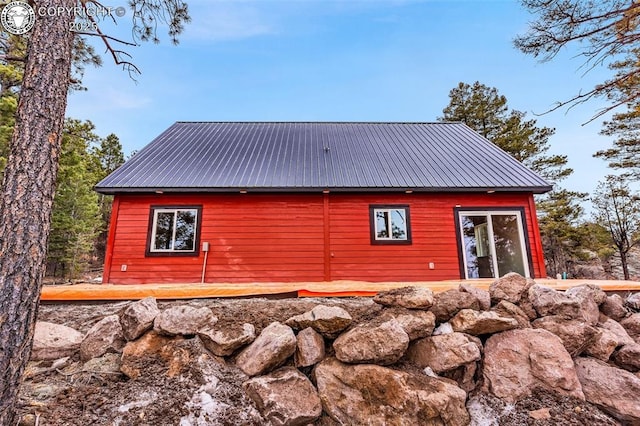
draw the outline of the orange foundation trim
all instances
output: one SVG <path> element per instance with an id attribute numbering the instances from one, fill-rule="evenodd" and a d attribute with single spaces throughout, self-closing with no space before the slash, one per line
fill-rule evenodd
<path id="1" fill-rule="evenodd" d="M 168 284 L 117 285 L 105 284 L 89 284 L 44 286 L 41 295 L 42 301 L 80 301 L 103 300 L 136 300 L 151 296 L 160 299 L 179 299 L 218 298 L 296 294 L 300 297 L 370 297 L 381 291 L 408 286 L 428 287 L 435 292 L 439 292 L 454 288 L 464 283 L 486 290 L 494 280 L 489 278 L 479 280 L 459 280 L 428 282 L 387 282 L 377 283 L 358 281 L 346 281 L 282 283 L 261 283 L 239 284 L 228 283 L 202 284 L 198 283 Z M 596 284 L 606 291 L 631 292 L 640 291 L 640 281 L 592 280 L 570 280 L 538 279 L 537 283 L 560 290 L 587 283 Z"/>

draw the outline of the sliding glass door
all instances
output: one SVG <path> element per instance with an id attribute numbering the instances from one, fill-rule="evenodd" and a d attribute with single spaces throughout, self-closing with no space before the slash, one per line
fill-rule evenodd
<path id="1" fill-rule="evenodd" d="M 516 272 L 526 277 L 530 277 L 527 250 L 525 243 L 523 223 L 520 211 L 489 211 L 476 210 L 472 211 L 459 211 L 458 214 L 465 278 L 496 278 L 511 272 Z"/>

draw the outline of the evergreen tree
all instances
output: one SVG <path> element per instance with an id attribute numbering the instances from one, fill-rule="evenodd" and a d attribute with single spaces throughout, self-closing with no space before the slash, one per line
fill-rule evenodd
<path id="1" fill-rule="evenodd" d="M 92 189 L 95 184 L 95 176 L 90 170 L 89 145 L 99 139 L 94 133 L 94 126 L 91 122 L 67 119 L 65 123 L 58 173 L 56 195 L 54 200 L 51 230 L 48 249 L 48 262 L 54 276 L 62 276 L 66 278 L 74 278 L 86 269 L 92 257 L 95 239 L 100 225 L 100 220 L 97 194 Z"/>
<path id="2" fill-rule="evenodd" d="M 555 129 L 544 127 L 538 127 L 535 119 L 525 120 L 525 113 L 515 110 L 509 110 L 506 97 L 499 94 L 497 88 L 491 88 L 477 81 L 472 85 L 460 82 L 449 94 L 449 105 L 443 109 L 443 115 L 440 119 L 444 121 L 461 121 L 473 129 L 521 162 L 545 178 L 554 182 L 564 178 L 572 173 L 572 169 L 566 167 L 567 159 L 566 155 L 549 155 L 548 151 L 550 147 L 549 138 L 554 134 Z"/>
<path id="3" fill-rule="evenodd" d="M 100 145 L 91 150 L 93 176 L 95 179 L 94 185 L 114 171 L 124 163 L 124 156 L 119 138 L 115 134 L 111 134 L 100 140 Z M 111 215 L 111 208 L 113 196 L 101 194 L 98 194 L 98 205 L 100 212 L 101 221 L 97 238 L 95 244 L 96 254 L 99 260 L 103 260 L 106 248 L 106 244 Z"/>

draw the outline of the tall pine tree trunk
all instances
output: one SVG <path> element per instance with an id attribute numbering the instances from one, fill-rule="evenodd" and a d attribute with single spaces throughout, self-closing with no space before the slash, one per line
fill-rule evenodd
<path id="1" fill-rule="evenodd" d="M 37 16 L 35 26 L 30 35 L 27 60 L 18 107 L 14 131 L 0 201 L 0 425 L 14 425 L 14 406 L 22 374 L 30 355 L 35 321 L 46 263 L 46 252 L 67 96 L 69 84 L 73 34 L 68 30 L 74 17 L 64 12 L 53 16 Z M 75 0 L 36 0 L 33 8 L 55 6 L 74 7 Z"/>

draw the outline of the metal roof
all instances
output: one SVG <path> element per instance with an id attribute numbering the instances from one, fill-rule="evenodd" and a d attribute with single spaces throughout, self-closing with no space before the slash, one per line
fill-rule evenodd
<path id="1" fill-rule="evenodd" d="M 337 191 L 528 191 L 540 193 L 550 190 L 551 185 L 509 155 L 462 123 L 377 123 L 355 122 L 176 122 L 118 169 L 99 183 L 95 189 L 102 193 L 143 192 L 222 192 L 246 190 L 256 192 L 332 190 Z"/>

